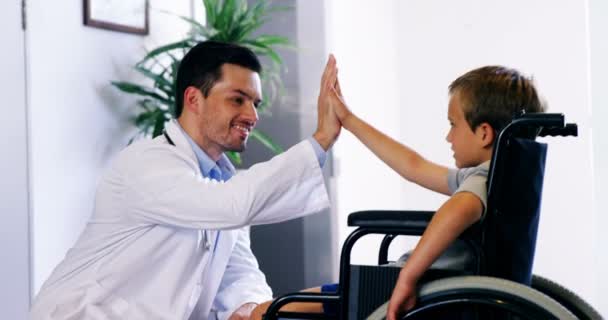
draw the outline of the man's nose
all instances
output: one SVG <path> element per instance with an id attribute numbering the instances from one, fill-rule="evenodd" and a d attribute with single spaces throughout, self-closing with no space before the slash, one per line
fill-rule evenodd
<path id="1" fill-rule="evenodd" d="M 257 108 L 253 102 L 249 103 L 248 103 L 246 108 L 244 108 L 243 115 L 243 117 L 254 124 L 258 121 L 259 117 L 258 116 Z"/>

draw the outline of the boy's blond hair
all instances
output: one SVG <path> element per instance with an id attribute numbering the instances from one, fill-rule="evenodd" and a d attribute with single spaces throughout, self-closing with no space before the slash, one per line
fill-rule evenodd
<path id="1" fill-rule="evenodd" d="M 468 72 L 453 81 L 449 86 L 449 93 L 453 96 L 457 94 L 460 98 L 465 118 L 473 131 L 482 123 L 486 122 L 498 133 L 512 120 L 514 116 L 522 112 L 529 113 L 544 112 L 546 108 L 544 103 L 540 99 L 532 80 L 520 74 L 517 70 L 499 66 L 485 66 Z"/>

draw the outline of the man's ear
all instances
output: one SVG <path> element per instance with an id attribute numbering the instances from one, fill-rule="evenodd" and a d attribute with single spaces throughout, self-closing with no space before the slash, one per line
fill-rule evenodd
<path id="1" fill-rule="evenodd" d="M 193 86 L 188 86 L 184 92 L 184 97 L 183 101 L 184 105 L 184 111 L 188 111 L 194 114 L 199 114 L 200 112 L 199 107 L 199 103 L 202 102 L 203 96 L 199 89 Z"/>
<path id="2" fill-rule="evenodd" d="M 494 130 L 489 123 L 486 122 L 479 124 L 475 131 L 476 136 L 478 136 L 479 140 L 477 140 L 481 142 L 482 147 L 486 148 L 487 147 L 492 147 L 494 140 L 495 136 L 495 132 Z"/>

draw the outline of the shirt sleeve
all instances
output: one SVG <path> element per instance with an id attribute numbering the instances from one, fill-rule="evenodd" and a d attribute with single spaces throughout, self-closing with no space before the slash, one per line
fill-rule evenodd
<path id="1" fill-rule="evenodd" d="M 483 174 L 479 167 L 469 167 L 471 168 L 452 169 L 454 168 L 449 169 L 448 174 L 448 186 L 450 193 L 454 194 L 461 185 L 469 176 L 477 174 Z"/>
<path id="2" fill-rule="evenodd" d="M 321 146 L 318 142 L 317 140 L 310 136 L 307 140 L 310 142 L 314 150 L 319 163 L 319 167 L 323 167 L 326 160 L 327 154 L 327 153 Z"/>
<path id="3" fill-rule="evenodd" d="M 471 167 L 473 168 L 454 169 L 450 169 L 448 173 L 448 188 L 452 195 L 461 192 L 469 192 L 478 197 L 484 207 L 482 215 L 484 215 L 487 207 L 487 169 L 483 167 Z"/>
<path id="4" fill-rule="evenodd" d="M 464 180 L 456 190 L 454 194 L 461 192 L 469 192 L 477 196 L 482 203 L 483 207 L 483 211 L 482 215 L 484 217 L 487 206 L 487 187 L 486 185 L 487 177 L 479 174 L 474 174 L 476 175 L 471 175 Z"/>

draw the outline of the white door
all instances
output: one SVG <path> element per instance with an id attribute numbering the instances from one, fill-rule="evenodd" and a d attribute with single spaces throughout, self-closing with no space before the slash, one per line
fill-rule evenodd
<path id="1" fill-rule="evenodd" d="M 2 319 L 26 319 L 30 303 L 29 221 L 28 198 L 27 115 L 26 100 L 24 31 L 22 27 L 21 0 L 0 1 L 0 19 L 3 23 L 0 33 L 3 44 L 0 53 L 0 69 L 2 73 L 0 80 L 0 97 L 2 97 L 0 119 L 0 198 L 0 307 Z"/>

